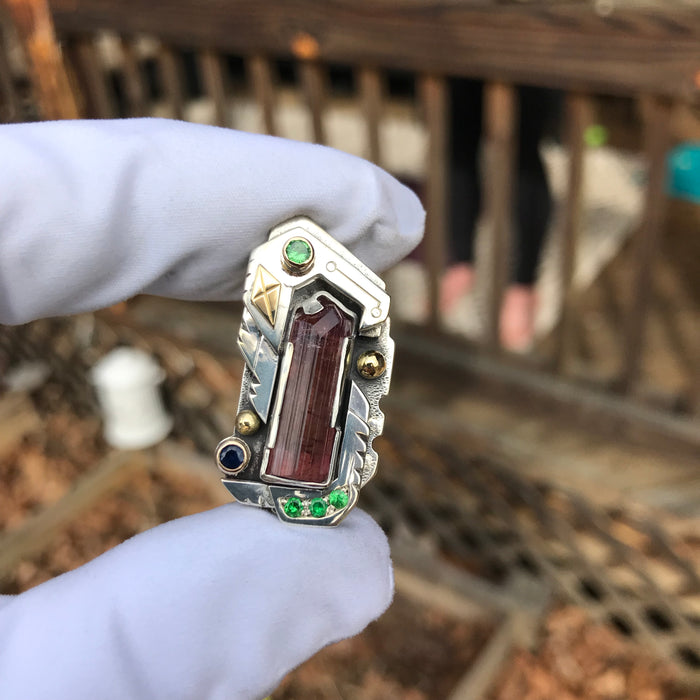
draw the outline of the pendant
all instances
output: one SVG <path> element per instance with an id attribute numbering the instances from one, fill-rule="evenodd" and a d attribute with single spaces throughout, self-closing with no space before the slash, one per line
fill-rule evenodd
<path id="1" fill-rule="evenodd" d="M 380 398 L 388 393 L 395 345 L 389 334 L 389 298 L 382 280 L 311 220 L 300 216 L 272 229 L 268 241 L 252 251 L 247 271 L 242 319 L 238 343 L 246 363 L 233 435 L 221 441 L 216 450 L 217 465 L 224 476 L 222 482 L 238 502 L 274 510 L 281 521 L 326 526 L 337 525 L 356 504 L 360 489 L 375 475 L 378 459 L 371 442 L 382 432 L 384 416 L 379 407 Z"/>

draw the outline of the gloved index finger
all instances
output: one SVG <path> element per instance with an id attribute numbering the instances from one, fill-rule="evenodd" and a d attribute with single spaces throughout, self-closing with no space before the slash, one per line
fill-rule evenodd
<path id="1" fill-rule="evenodd" d="M 240 296 L 248 253 L 274 226 L 294 216 L 304 215 L 314 219 L 374 270 L 389 266 L 408 253 L 421 239 L 425 214 L 416 196 L 387 173 L 369 163 L 333 149 L 275 138 L 168 120 L 140 119 L 113 121 L 72 121 L 9 125 L 0 128 L 0 145 L 4 166 L 0 173 L 0 323 L 22 323 L 41 317 L 74 313 L 103 307 L 141 292 L 192 300 L 229 300 Z"/>

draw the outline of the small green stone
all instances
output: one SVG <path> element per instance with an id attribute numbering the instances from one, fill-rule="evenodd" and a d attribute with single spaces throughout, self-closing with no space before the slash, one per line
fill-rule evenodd
<path id="1" fill-rule="evenodd" d="M 316 518 L 320 518 L 325 516 L 328 506 L 323 498 L 316 498 L 311 501 L 310 506 L 311 515 Z"/>
<path id="2" fill-rule="evenodd" d="M 347 505 L 348 501 L 348 494 L 341 490 L 337 489 L 329 494 L 329 499 L 330 503 L 334 508 L 338 509 L 342 509 Z"/>
<path id="3" fill-rule="evenodd" d="M 296 265 L 304 265 L 311 259 L 313 251 L 310 244 L 306 241 L 302 239 L 291 239 L 287 244 L 285 248 L 285 255 L 287 259 L 290 262 Z"/>
<path id="4" fill-rule="evenodd" d="M 303 508 L 303 504 L 300 498 L 296 497 L 292 497 L 287 500 L 284 506 L 284 510 L 287 515 L 292 518 L 298 517 L 302 514 Z"/>

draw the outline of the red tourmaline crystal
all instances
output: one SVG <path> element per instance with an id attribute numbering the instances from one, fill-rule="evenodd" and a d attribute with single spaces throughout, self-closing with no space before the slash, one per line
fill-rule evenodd
<path id="1" fill-rule="evenodd" d="M 277 478 L 320 484 L 327 482 L 330 476 L 331 462 L 336 430 L 330 423 L 339 375 L 344 369 L 343 347 L 345 339 L 352 335 L 354 320 L 327 298 L 319 297 L 323 309 L 308 315 L 301 308 L 297 311 L 291 324 L 289 340 L 294 347 L 289 374 L 282 403 L 275 445 L 270 454 L 265 474 Z"/>

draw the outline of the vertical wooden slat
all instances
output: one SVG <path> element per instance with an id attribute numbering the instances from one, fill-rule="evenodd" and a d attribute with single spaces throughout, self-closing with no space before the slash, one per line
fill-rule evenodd
<path id="1" fill-rule="evenodd" d="M 226 85 L 220 56 L 212 50 L 202 50 L 199 55 L 200 66 L 206 93 L 213 100 L 215 108 L 215 123 L 219 126 L 229 126 L 229 121 L 226 106 Z"/>
<path id="2" fill-rule="evenodd" d="M 377 164 L 381 166 L 381 152 L 379 126 L 381 116 L 382 94 L 382 86 L 380 72 L 374 68 L 364 67 L 359 70 L 359 81 L 362 109 L 367 129 L 368 148 L 369 158 Z"/>
<path id="3" fill-rule="evenodd" d="M 440 326 L 439 297 L 440 282 L 445 269 L 448 216 L 447 212 L 448 202 L 447 192 L 448 178 L 448 89 L 444 78 L 431 75 L 421 77 L 420 89 L 428 134 L 427 174 L 426 193 L 426 235 L 424 245 L 428 275 L 429 325 L 433 330 L 438 330 Z"/>
<path id="4" fill-rule="evenodd" d="M 486 177 L 484 203 L 489 233 L 492 237 L 491 246 L 491 256 L 488 283 L 485 341 L 491 350 L 496 351 L 500 348 L 499 335 L 499 319 L 501 303 L 509 272 L 510 233 L 512 216 L 513 179 L 517 101 L 514 86 L 501 83 L 491 83 L 484 86 L 484 128 L 490 149 L 491 159 Z"/>
<path id="5" fill-rule="evenodd" d="M 175 51 L 169 47 L 161 47 L 158 57 L 164 95 L 166 101 L 170 107 L 173 118 L 178 119 L 182 119 L 184 114 L 184 99 L 183 86 L 184 82 L 181 69 Z"/>
<path id="6" fill-rule="evenodd" d="M 315 142 L 322 144 L 326 143 L 326 135 L 323 120 L 323 115 L 325 100 L 325 81 L 322 67 L 317 61 L 300 61 L 300 74 L 302 87 L 311 115 L 312 121 L 313 137 Z"/>
<path id="7" fill-rule="evenodd" d="M 20 102 L 16 93 L 11 68 L 7 56 L 7 50 L 2 32 L 0 31 L 0 119 L 4 122 L 8 122 L 17 121 L 20 117 Z"/>
<path id="8" fill-rule="evenodd" d="M 4 4 L 10 14 L 28 60 L 31 77 L 43 119 L 73 119 L 80 116 L 76 96 L 70 83 L 60 48 L 57 41 L 48 0 L 5 0 Z"/>
<path id="9" fill-rule="evenodd" d="M 249 75 L 256 101 L 260 107 L 262 115 L 263 124 L 265 132 L 271 135 L 276 135 L 277 132 L 274 115 L 274 89 L 272 77 L 272 72 L 269 60 L 263 56 L 257 55 L 249 58 L 247 64 Z"/>
<path id="10" fill-rule="evenodd" d="M 568 189 L 562 235 L 562 248 L 560 272 L 561 276 L 561 316 L 556 338 L 555 355 L 555 364 L 557 372 L 562 373 L 574 346 L 573 307 L 573 280 L 581 214 L 582 200 L 584 141 L 584 131 L 589 121 L 591 110 L 590 97 L 577 93 L 568 93 L 566 100 L 566 119 L 567 143 L 569 150 Z"/>
<path id="11" fill-rule="evenodd" d="M 68 52 L 72 60 L 84 102 L 84 108 L 85 116 L 102 119 L 112 118 L 116 116 L 116 111 L 111 94 L 108 89 L 99 54 L 92 38 L 84 35 L 73 40 L 68 44 Z"/>
<path id="12" fill-rule="evenodd" d="M 146 116 L 147 112 L 147 93 L 134 46 L 131 41 L 123 38 L 121 42 L 123 65 L 124 84 L 128 111 L 129 116 L 136 117 Z"/>
<path id="13" fill-rule="evenodd" d="M 634 242 L 634 261 L 631 303 L 624 332 L 624 365 L 621 378 L 621 389 L 628 394 L 633 393 L 640 371 L 647 315 L 652 297 L 653 265 L 664 221 L 666 197 L 665 191 L 666 177 L 666 159 L 670 144 L 671 102 L 660 98 L 654 98 L 645 102 L 645 140 L 649 169 L 643 220 Z"/>

